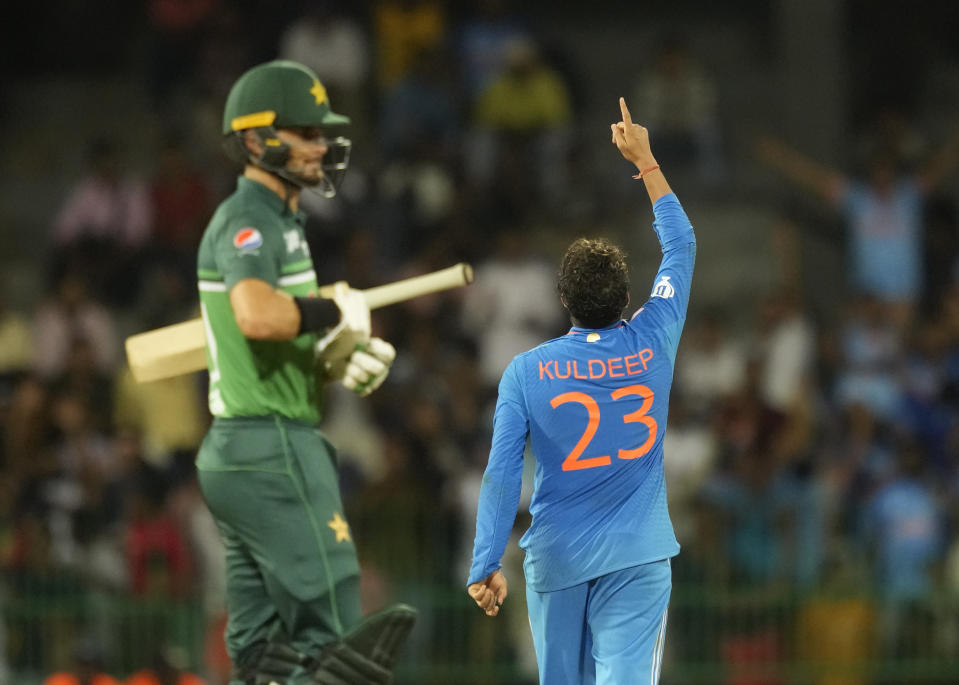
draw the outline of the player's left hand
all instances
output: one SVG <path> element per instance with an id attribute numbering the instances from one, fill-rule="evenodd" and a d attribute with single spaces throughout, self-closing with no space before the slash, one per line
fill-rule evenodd
<path id="1" fill-rule="evenodd" d="M 494 617 L 498 614 L 501 606 L 507 595 L 507 581 L 504 574 L 500 570 L 496 570 L 483 581 L 471 584 L 468 588 L 468 593 L 487 616 Z"/>
<path id="2" fill-rule="evenodd" d="M 622 96 L 619 100 L 621 110 L 622 120 L 617 123 L 611 124 L 612 141 L 620 151 L 624 158 L 634 163 L 639 170 L 647 169 L 657 163 L 650 149 L 649 134 L 646 128 L 633 122 L 631 114 Z"/>
<path id="3" fill-rule="evenodd" d="M 342 382 L 344 386 L 363 397 L 367 396 L 379 387 L 385 380 L 396 357 L 395 348 L 389 343 L 379 338 L 373 337 L 367 344 L 356 349 L 349 357 Z"/>

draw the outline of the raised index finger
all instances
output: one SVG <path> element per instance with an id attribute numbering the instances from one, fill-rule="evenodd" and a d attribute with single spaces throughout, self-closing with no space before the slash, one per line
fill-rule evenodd
<path id="1" fill-rule="evenodd" d="M 626 105 L 624 97 L 620 97 L 619 100 L 623 121 L 627 126 L 632 124 L 631 116 L 629 111 Z"/>

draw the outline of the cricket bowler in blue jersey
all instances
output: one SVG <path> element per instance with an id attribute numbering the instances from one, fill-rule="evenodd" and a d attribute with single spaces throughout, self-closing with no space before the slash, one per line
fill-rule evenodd
<path id="1" fill-rule="evenodd" d="M 652 154 L 646 128 L 633 123 L 624 100 L 620 99 L 622 121 L 612 125 L 612 138 L 622 155 L 636 166 L 651 201 L 663 256 L 649 300 L 628 322 L 621 318 L 628 301 L 629 277 L 624 253 L 606 240 L 577 239 L 568 249 L 561 265 L 557 290 L 573 324 L 568 333 L 515 357 L 502 376 L 495 414 L 491 452 L 481 491 L 468 593 L 489 616 L 496 616 L 507 594 L 507 580 L 499 569 L 520 499 L 524 447 L 528 438 L 536 461 L 531 525 L 522 538 L 529 616 L 542 684 L 655 685 L 659 679 L 671 585 L 670 558 L 680 552 L 668 513 L 663 464 L 663 441 L 676 352 L 686 316 L 696 248 L 693 228 Z"/>

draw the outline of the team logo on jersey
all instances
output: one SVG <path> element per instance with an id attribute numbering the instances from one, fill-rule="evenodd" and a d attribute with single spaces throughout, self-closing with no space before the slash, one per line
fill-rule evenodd
<path id="1" fill-rule="evenodd" d="M 601 336 L 597 333 L 596 332 L 592 332 L 587 335 L 586 340 L 586 341 L 591 343 L 600 340 Z"/>
<path id="2" fill-rule="evenodd" d="M 255 249 L 259 247 L 263 244 L 263 239 L 262 234 L 256 229 L 249 226 L 238 231 L 233 238 L 233 244 L 238 249 Z"/>
<path id="3" fill-rule="evenodd" d="M 671 277 L 669 276 L 662 276 L 658 282 L 654 286 L 651 297 L 658 297 L 666 299 L 673 297 L 675 293 L 673 285 L 669 282 Z"/>

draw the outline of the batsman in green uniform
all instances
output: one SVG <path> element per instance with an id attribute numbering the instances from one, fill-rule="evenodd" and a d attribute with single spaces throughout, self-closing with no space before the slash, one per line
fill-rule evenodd
<path id="1" fill-rule="evenodd" d="M 358 559 L 339 493 L 335 451 L 319 430 L 322 384 L 334 373 L 348 387 L 365 396 L 384 381 L 396 353 L 388 342 L 370 336 L 370 315 L 363 294 L 340 283 L 331 299 L 318 297 L 318 284 L 304 230 L 305 215 L 298 208 L 301 189 L 314 188 L 330 198 L 349 161 L 350 140 L 331 134 L 350 122 L 332 111 L 323 85 L 312 71 L 292 61 L 274 61 L 252 68 L 236 81 L 226 102 L 222 128 L 229 154 L 245 166 L 235 192 L 218 207 L 202 238 L 198 255 L 198 286 L 207 339 L 210 409 L 215 419 L 198 453 L 197 468 L 204 497 L 220 528 L 227 556 L 227 647 L 234 664 L 234 683 L 344 684 L 389 683 L 395 655 L 412 626 L 415 611 L 401 605 L 364 620 L 360 612 Z"/>

